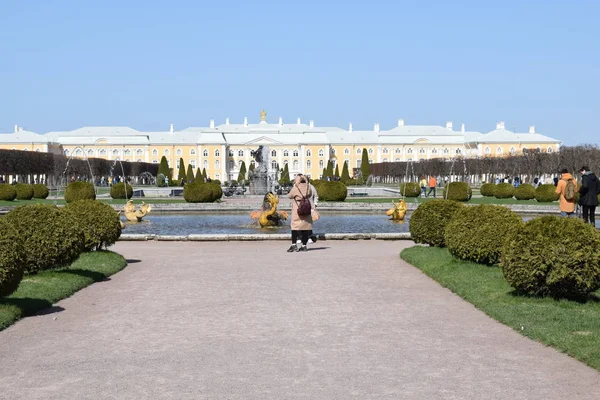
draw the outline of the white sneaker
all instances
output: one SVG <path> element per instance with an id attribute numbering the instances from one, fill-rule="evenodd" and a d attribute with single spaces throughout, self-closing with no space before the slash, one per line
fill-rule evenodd
<path id="1" fill-rule="evenodd" d="M 310 238 L 309 238 L 307 243 L 309 244 L 313 244 L 314 243 L 312 239 Z"/>

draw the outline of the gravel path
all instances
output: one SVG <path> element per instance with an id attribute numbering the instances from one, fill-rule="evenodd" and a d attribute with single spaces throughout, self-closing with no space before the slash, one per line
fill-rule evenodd
<path id="1" fill-rule="evenodd" d="M 399 259 L 399 251 L 412 243 L 405 241 L 337 241 L 316 243 L 308 253 L 286 253 L 287 242 L 122 242 L 113 247 L 130 261 L 130 265 L 110 280 L 92 286 L 57 304 L 55 312 L 25 319 L 0 333 L 0 399 L 401 399 L 592 399 L 600 394 L 600 374 L 577 361 L 523 337 L 491 319 Z"/>

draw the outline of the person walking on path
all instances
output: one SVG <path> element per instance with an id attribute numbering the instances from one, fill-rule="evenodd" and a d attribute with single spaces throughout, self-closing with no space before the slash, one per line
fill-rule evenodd
<path id="1" fill-rule="evenodd" d="M 561 179 L 557 183 L 555 193 L 560 195 L 559 198 L 560 203 L 559 206 L 561 216 L 566 217 L 572 217 L 575 215 L 576 203 L 576 198 L 575 194 L 577 190 L 577 184 L 573 176 L 569 173 L 567 169 L 561 169 Z"/>
<path id="2" fill-rule="evenodd" d="M 309 201 L 312 194 L 310 185 L 307 180 L 303 175 L 297 175 L 294 181 L 294 184 L 287 197 L 292 200 L 291 226 L 292 246 L 286 251 L 290 252 L 299 251 L 307 251 L 306 245 L 308 241 L 310 232 L 312 231 L 312 221 L 311 209 L 308 210 L 308 213 L 299 213 L 299 208 L 304 199 Z M 299 249 L 296 243 L 299 236 L 301 239 L 302 246 Z"/>
<path id="3" fill-rule="evenodd" d="M 595 226 L 595 211 L 598 204 L 598 195 L 600 192 L 600 182 L 596 176 L 587 166 L 583 166 L 580 170 L 582 177 L 581 186 L 579 189 L 580 198 L 579 203 L 582 207 L 583 211 L 582 215 L 583 219 L 586 223 L 590 223 Z"/>
<path id="4" fill-rule="evenodd" d="M 430 197 L 429 196 L 433 191 L 433 196 L 435 199 L 436 195 L 436 191 L 437 181 L 435 177 L 430 175 L 428 183 L 429 185 L 429 191 L 426 195 L 426 197 Z"/>
<path id="5" fill-rule="evenodd" d="M 421 194 L 422 197 L 426 196 L 426 189 L 427 181 L 424 175 L 420 181 L 421 193 Z"/>

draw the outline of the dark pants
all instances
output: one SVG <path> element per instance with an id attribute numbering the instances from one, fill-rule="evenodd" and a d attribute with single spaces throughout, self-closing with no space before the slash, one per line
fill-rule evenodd
<path id="1" fill-rule="evenodd" d="M 595 212 L 596 206 L 589 206 L 583 205 L 582 208 L 583 210 L 582 215 L 584 222 L 589 223 L 590 223 L 595 226 Z"/>
<path id="2" fill-rule="evenodd" d="M 429 191 L 426 195 L 426 197 L 430 197 L 429 196 L 433 191 L 433 197 L 436 197 L 436 187 L 434 186 L 430 186 Z"/>
<path id="3" fill-rule="evenodd" d="M 306 245 L 308 241 L 310 232 L 312 231 L 308 230 L 303 230 L 301 231 L 297 230 L 293 230 L 291 231 L 292 235 L 292 244 L 296 244 L 296 243 L 299 237 L 301 239 L 302 245 Z"/>

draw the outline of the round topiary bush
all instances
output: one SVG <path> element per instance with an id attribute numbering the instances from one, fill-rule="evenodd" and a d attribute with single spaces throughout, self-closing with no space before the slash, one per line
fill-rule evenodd
<path id="1" fill-rule="evenodd" d="M 493 197 L 494 195 L 494 190 L 496 186 L 495 184 L 491 183 L 485 183 L 481 186 L 480 191 L 481 195 L 485 197 Z"/>
<path id="2" fill-rule="evenodd" d="M 133 189 L 131 185 L 127 183 L 126 185 L 124 182 L 119 182 L 119 183 L 112 185 L 110 191 L 111 198 L 116 199 L 131 199 L 133 195 Z M 125 187 L 127 188 L 126 190 L 125 192 Z"/>
<path id="3" fill-rule="evenodd" d="M 600 283 L 600 235 L 594 227 L 577 218 L 562 218 L 554 216 L 545 216 L 533 219 L 521 226 L 505 241 L 500 265 L 505 278 L 510 285 L 518 290 L 529 294 L 571 298 L 584 296 L 599 289 Z"/>
<path id="4" fill-rule="evenodd" d="M 556 187 L 551 184 L 542 184 L 536 188 L 535 193 L 535 199 L 539 202 L 552 202 L 558 200 L 559 195 L 555 193 Z"/>
<path id="5" fill-rule="evenodd" d="M 218 200 L 222 198 L 223 194 L 222 188 L 221 188 L 220 184 L 216 183 L 215 184 L 213 180 L 212 182 L 207 184 L 211 187 L 213 202 Z"/>
<path id="6" fill-rule="evenodd" d="M 101 201 L 93 200 L 83 200 L 70 203 L 61 211 L 76 220 L 84 234 L 84 248 L 86 251 L 99 250 L 106 248 L 116 242 L 121 234 L 121 229 L 119 215 L 111 206 Z"/>
<path id="7" fill-rule="evenodd" d="M 12 201 L 16 199 L 17 194 L 15 189 L 13 185 L 7 184 L 0 184 L 0 200 L 8 201 Z"/>
<path id="8" fill-rule="evenodd" d="M 347 188 L 345 184 L 340 181 L 322 181 L 319 185 L 315 186 L 320 201 L 344 201 L 347 196 Z"/>
<path id="9" fill-rule="evenodd" d="M 49 196 L 49 191 L 46 185 L 42 184 L 34 184 L 33 187 L 34 192 L 34 196 L 33 197 L 37 199 L 45 199 Z"/>
<path id="10" fill-rule="evenodd" d="M 405 197 L 413 198 L 414 197 L 419 197 L 421 193 L 421 189 L 419 183 L 413 182 L 408 182 L 406 183 L 402 183 L 399 188 L 400 190 L 400 196 Z"/>
<path id="11" fill-rule="evenodd" d="M 514 191 L 514 197 L 518 200 L 530 200 L 535 198 L 535 188 L 533 185 L 527 184 L 520 184 Z"/>
<path id="12" fill-rule="evenodd" d="M 16 290 L 24 274 L 24 260 L 25 254 L 23 248 L 23 239 L 14 229 L 10 223 L 5 220 L 0 218 L 0 297 L 7 296 Z"/>
<path id="13" fill-rule="evenodd" d="M 471 207 L 466 207 L 458 211 L 446 226 L 445 231 L 445 243 L 451 254 L 460 259 L 486 264 L 494 264 L 499 261 L 502 248 L 502 241 L 506 238 L 512 236 L 517 228 L 523 224 L 521 217 L 506 207 L 493 205 L 480 205 Z"/>
<path id="14" fill-rule="evenodd" d="M 215 199 L 213 193 L 213 185 L 208 183 L 198 182 L 197 181 L 190 184 L 184 185 L 183 195 L 186 202 L 197 203 L 204 203 L 213 202 Z"/>
<path id="15" fill-rule="evenodd" d="M 465 202 L 470 200 L 472 195 L 472 190 L 466 182 L 452 182 L 443 187 L 443 199 L 459 201 Z"/>
<path id="16" fill-rule="evenodd" d="M 22 239 L 25 258 L 25 272 L 35 273 L 41 270 L 64 266 L 75 260 L 83 250 L 84 242 L 84 234 L 76 220 L 67 214 L 60 211 L 56 206 L 35 204 L 18 207 L 10 212 L 3 218 L 13 226 L 16 232 Z"/>
<path id="17" fill-rule="evenodd" d="M 450 200 L 435 199 L 422 204 L 412 213 L 409 223 L 409 228 L 412 240 L 416 243 L 424 243 L 438 247 L 445 247 L 444 231 L 447 224 L 456 214 L 460 210 L 465 206 L 461 203 Z"/>
<path id="18" fill-rule="evenodd" d="M 32 199 L 34 194 L 34 190 L 33 185 L 23 183 L 19 183 L 15 185 L 14 185 L 16 193 L 16 199 L 19 200 L 30 200 Z"/>
<path id="19" fill-rule="evenodd" d="M 96 198 L 95 189 L 92 183 L 88 182 L 80 181 L 76 181 L 69 184 L 66 189 L 64 195 L 65 201 L 68 203 L 79 200 L 95 200 Z"/>
<path id="20" fill-rule="evenodd" d="M 500 183 L 496 185 L 495 184 L 494 193 L 494 197 L 498 199 L 506 199 L 511 198 L 513 197 L 515 188 L 509 183 Z"/>

